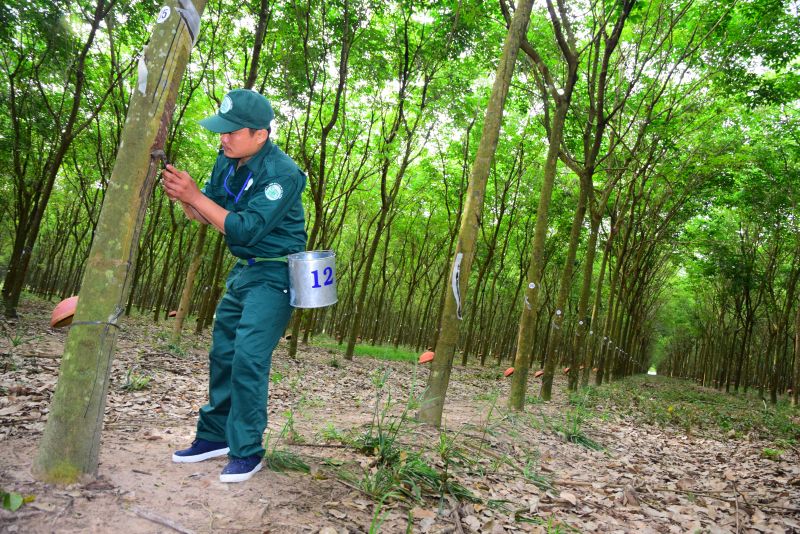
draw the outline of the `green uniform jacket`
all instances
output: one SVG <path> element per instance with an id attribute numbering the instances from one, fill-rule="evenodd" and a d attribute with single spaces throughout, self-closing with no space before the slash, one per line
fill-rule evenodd
<path id="1" fill-rule="evenodd" d="M 237 169 L 238 160 L 228 158 L 220 151 L 210 180 L 204 189 L 204 195 L 229 211 L 224 223 L 226 244 L 236 257 L 254 262 L 240 262 L 234 266 L 226 281 L 226 292 L 216 310 L 212 346 L 209 357 L 209 403 L 200 409 L 196 436 L 211 441 L 228 443 L 230 457 L 241 458 L 264 454 L 263 435 L 267 422 L 268 381 L 273 350 L 284 331 L 291 315 L 288 263 L 271 261 L 257 262 L 256 258 L 279 258 L 305 249 L 306 239 L 301 195 L 307 178 L 293 161 L 274 144 L 268 141 L 259 152 Z"/>
<path id="2" fill-rule="evenodd" d="M 224 222 L 226 244 L 233 254 L 241 259 L 259 258 L 274 258 L 305 250 L 307 238 L 301 196 L 306 183 L 306 177 L 291 158 L 278 147 L 268 140 L 262 149 L 237 170 L 238 159 L 227 158 L 221 149 L 210 178 L 203 191 L 206 196 L 230 212 Z"/>

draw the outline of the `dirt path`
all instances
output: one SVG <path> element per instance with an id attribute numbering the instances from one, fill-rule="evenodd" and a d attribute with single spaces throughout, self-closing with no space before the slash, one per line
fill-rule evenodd
<path id="1" fill-rule="evenodd" d="M 509 384 L 499 368 L 455 368 L 445 410 L 447 443 L 462 454 L 450 462 L 448 473 L 481 500 L 474 503 L 428 497 L 416 504 L 387 500 L 382 507 L 357 487 L 359 478 L 376 472 L 375 459 L 329 438 L 337 435 L 362 435 L 369 429 L 375 413 L 386 414 L 382 428 L 403 411 L 410 394 L 419 394 L 428 370 L 405 364 L 364 359 L 348 362 L 324 349 L 306 348 L 295 362 L 287 358 L 284 346 L 276 352 L 270 387 L 269 443 L 297 454 L 310 465 L 310 473 L 262 471 L 245 484 L 222 484 L 217 480 L 225 459 L 193 464 L 172 464 L 170 452 L 192 441 L 197 410 L 205 401 L 208 336 L 197 339 L 183 355 L 167 349 L 167 325 L 155 326 L 143 318 L 127 318 L 118 344 L 107 408 L 98 480 L 61 488 L 36 482 L 29 473 L 56 380 L 65 333 L 48 328 L 50 303 L 25 301 L 20 322 L 5 324 L 6 337 L 0 340 L 0 489 L 34 497 L 15 512 L 0 509 L 0 532 L 98 532 L 102 533 L 205 532 L 335 533 L 369 532 L 371 525 L 381 532 L 549 532 L 800 532 L 800 459 L 796 445 L 777 460 L 760 457 L 769 444 L 758 440 L 689 435 L 674 429 L 638 425 L 622 413 L 605 421 L 595 417 L 579 422 L 584 435 L 605 447 L 598 452 L 565 440 L 555 429 L 573 424 L 577 413 L 569 406 L 562 383 L 556 382 L 554 402 L 529 405 L 524 414 L 507 413 L 504 407 Z M 409 454 L 420 452 L 439 470 L 445 468 L 437 431 L 403 422 L 397 440 Z M 139 391 L 123 387 L 149 375 L 149 386 Z M 336 475 L 343 470 L 357 475 L 348 480 Z M 539 384 L 531 384 L 532 396 Z"/>

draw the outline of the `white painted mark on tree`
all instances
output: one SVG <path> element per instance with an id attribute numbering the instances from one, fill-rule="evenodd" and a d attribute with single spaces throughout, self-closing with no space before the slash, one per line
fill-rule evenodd
<path id="1" fill-rule="evenodd" d="M 531 282 L 528 287 L 531 289 L 535 289 L 536 288 L 536 284 L 532 282 Z"/>
<path id="2" fill-rule="evenodd" d="M 167 18 L 169 18 L 171 11 L 170 7 L 166 6 L 164 6 L 160 11 L 157 18 L 156 22 L 159 24 L 163 23 Z"/>
<path id="3" fill-rule="evenodd" d="M 463 257 L 463 253 L 459 252 L 456 256 L 453 267 L 453 270 L 451 278 L 452 288 L 456 304 L 456 314 L 458 319 L 462 320 L 462 314 L 460 292 L 460 267 Z"/>
<path id="4" fill-rule="evenodd" d="M 138 66 L 138 78 L 137 89 L 142 96 L 146 95 L 147 82 L 148 74 L 148 70 L 145 61 L 145 55 L 146 47 L 143 49 L 139 59 Z"/>

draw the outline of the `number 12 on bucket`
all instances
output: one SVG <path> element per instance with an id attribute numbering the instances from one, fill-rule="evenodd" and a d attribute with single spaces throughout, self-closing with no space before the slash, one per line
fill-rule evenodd
<path id="1" fill-rule="evenodd" d="M 319 278 L 319 270 L 312 270 L 311 273 L 313 275 L 314 281 L 312 288 L 319 288 L 323 286 L 328 286 L 333 284 L 333 269 L 330 267 L 326 267 L 322 272 L 325 279 L 322 285 L 320 285 Z"/>

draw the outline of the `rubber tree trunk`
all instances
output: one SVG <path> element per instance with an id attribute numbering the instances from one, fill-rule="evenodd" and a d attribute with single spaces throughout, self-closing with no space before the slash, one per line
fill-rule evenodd
<path id="1" fill-rule="evenodd" d="M 222 283 L 220 272 L 222 268 L 223 258 L 223 247 L 226 251 L 228 249 L 222 246 L 224 237 L 222 233 L 217 233 L 210 271 L 205 280 L 205 288 L 204 288 L 195 328 L 195 334 L 200 334 L 207 325 L 211 324 L 217 299 L 222 291 L 221 287 Z"/>
<path id="2" fill-rule="evenodd" d="M 591 209 L 590 216 L 590 232 L 584 261 L 582 283 L 577 312 L 578 323 L 572 345 L 571 366 L 580 365 L 580 381 L 583 386 L 587 385 L 592 362 L 588 356 L 590 352 L 586 346 L 587 332 L 593 327 L 592 322 L 588 314 L 588 306 L 591 290 L 599 229 L 601 217 Z M 577 380 L 574 384 L 570 374 L 569 390 L 577 390 Z"/>
<path id="3" fill-rule="evenodd" d="M 800 306 L 798 308 L 795 319 L 795 333 L 794 356 L 794 367 L 792 387 L 792 405 L 796 407 L 796 406 L 800 405 Z"/>
<path id="4" fill-rule="evenodd" d="M 498 142 L 504 107 L 521 42 L 527 31 L 533 0 L 520 0 L 511 22 L 497 70 L 485 118 L 481 139 L 469 182 L 467 196 L 449 281 L 444 289 L 445 301 L 440 320 L 434 358 L 418 417 L 420 421 L 439 427 L 456 345 L 458 341 L 460 321 L 455 296 L 452 290 L 455 273 L 460 272 L 456 278 L 459 296 L 466 296 L 478 229 L 478 217 L 482 210 L 486 185 Z"/>
<path id="5" fill-rule="evenodd" d="M 588 192 L 587 187 L 581 182 L 578 205 L 573 218 L 566 259 L 562 272 L 556 304 L 556 312 L 552 323 L 553 337 L 546 357 L 540 395 L 543 400 L 547 401 L 551 399 L 554 373 L 557 364 L 560 360 L 560 355 L 563 343 L 571 338 L 562 334 L 565 327 L 564 320 L 566 315 L 567 301 L 571 287 L 571 283 L 581 230 L 583 226 L 587 206 Z M 577 369 L 573 364 L 570 368 L 570 381 L 577 378 Z"/>
<path id="6" fill-rule="evenodd" d="M 479 269 L 476 286 L 480 292 L 480 297 L 475 299 L 476 307 L 475 311 L 471 314 L 462 356 L 462 365 L 466 366 L 475 338 L 475 319 L 478 318 L 479 330 L 483 332 L 491 331 L 484 328 L 485 302 L 485 283 L 497 250 L 499 234 L 508 206 L 507 200 L 510 189 L 514 183 L 519 184 L 519 177 L 509 176 L 503 187 L 501 196 L 498 200 L 499 210 L 487 244 L 487 249 L 484 260 Z M 479 345 L 480 363 L 483 367 L 488 350 L 481 350 Z M 501 252 L 507 246 L 508 236 L 506 236 Z M 494 295 L 494 280 L 489 295 Z M 484 340 L 490 341 L 489 337 L 483 336 Z M 480 305 L 480 311 L 478 311 L 478 305 Z M 511 218 L 513 222 L 513 212 Z"/>
<path id="7" fill-rule="evenodd" d="M 52 482 L 72 483 L 84 475 L 96 475 L 104 410 L 118 327 L 117 320 L 124 310 L 136 259 L 137 242 L 156 176 L 158 162 L 151 158 L 151 151 L 164 142 L 180 82 L 188 60 L 192 44 L 186 25 L 177 11 L 177 1 L 170 1 L 161 11 L 169 13 L 165 20 L 156 24 L 144 55 L 148 73 L 145 94 L 141 94 L 138 87 L 134 89 L 119 149 L 99 220 L 97 233 L 92 246 L 80 294 L 79 306 L 66 342 L 58 381 L 44 432 L 33 467 L 36 478 Z M 201 14 L 206 1 L 196 0 L 195 6 Z"/>
<path id="8" fill-rule="evenodd" d="M 201 225 L 198 231 L 197 241 L 192 260 L 189 266 L 176 316 L 172 334 L 172 342 L 177 345 L 180 341 L 183 327 L 189 308 L 190 300 L 193 289 L 196 276 L 200 268 L 203 258 L 203 254 L 208 225 Z"/>
<path id="9" fill-rule="evenodd" d="M 362 327 L 361 323 L 363 317 L 367 294 L 370 284 L 371 272 L 376 253 L 385 227 L 389 209 L 392 207 L 384 203 L 381 209 L 380 217 L 376 226 L 366 258 L 366 262 L 355 306 L 355 310 L 350 329 L 347 346 L 344 358 L 349 361 L 353 360 L 354 350 L 356 344 L 359 340 Z M 398 188 L 393 188 L 394 193 L 390 199 L 393 204 Z M 384 173 L 384 178 L 387 173 L 386 167 Z M 398 173 L 398 181 L 401 174 L 402 173 Z"/>
<path id="10" fill-rule="evenodd" d="M 537 211 L 537 216 L 532 247 L 532 254 L 527 275 L 528 285 L 524 292 L 522 312 L 519 322 L 517 348 L 513 366 L 515 371 L 512 377 L 511 390 L 508 403 L 510 408 L 520 410 L 524 408 L 534 335 L 539 313 L 538 299 L 542 283 L 544 267 L 544 250 L 545 240 L 548 229 L 548 214 L 557 167 L 559 148 L 562 140 L 566 114 L 569 108 L 569 96 L 574 86 L 574 69 L 570 74 L 572 85 L 568 81 L 564 97 L 556 106 L 552 121 L 548 152 L 543 173 L 543 179 Z"/>
<path id="11" fill-rule="evenodd" d="M 600 386 L 606 373 L 606 361 L 610 346 L 613 341 L 613 322 L 616 316 L 616 311 L 618 300 L 616 299 L 621 270 L 625 263 L 631 234 L 632 222 L 627 222 L 625 228 L 625 232 L 623 240 L 611 278 L 608 295 L 608 299 L 606 307 L 607 311 L 604 318 L 602 332 L 603 337 L 600 341 L 599 350 L 599 358 L 597 364 L 597 372 L 595 376 L 595 385 Z M 634 220 L 632 211 L 625 220 L 630 221 Z M 632 210 L 636 200 L 631 200 L 631 208 Z"/>
<path id="12" fill-rule="evenodd" d="M 612 230 L 607 239 L 606 242 L 595 289 L 595 293 L 591 316 L 590 318 L 589 341 L 590 348 L 587 348 L 584 371 L 582 375 L 582 387 L 588 386 L 590 376 L 589 371 L 591 367 L 597 364 L 597 356 L 601 331 L 598 329 L 599 323 L 600 311 L 602 303 L 602 291 L 605 284 L 605 278 L 614 238 L 614 231 Z"/>

